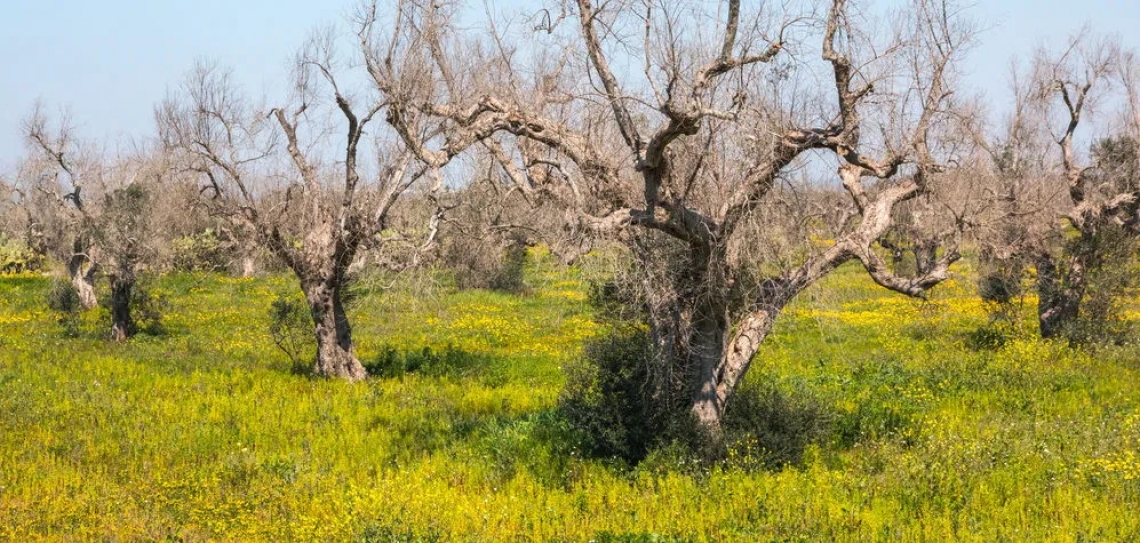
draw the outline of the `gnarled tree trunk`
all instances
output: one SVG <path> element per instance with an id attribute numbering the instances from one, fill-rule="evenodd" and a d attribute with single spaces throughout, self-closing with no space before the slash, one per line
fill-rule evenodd
<path id="1" fill-rule="evenodd" d="M 93 309 L 97 304 L 94 283 L 96 271 L 96 266 L 90 263 L 87 257 L 81 254 L 75 254 L 68 260 L 68 271 L 70 282 L 78 295 L 81 307 L 85 310 Z"/>
<path id="2" fill-rule="evenodd" d="M 728 332 L 728 327 L 726 311 L 719 307 L 710 307 L 718 304 L 705 304 L 694 318 L 693 326 L 690 342 L 690 358 L 696 372 L 692 411 L 703 428 L 714 438 L 719 437 L 721 420 L 724 406 L 718 393 L 722 372 L 724 356 L 724 347 Z"/>
<path id="3" fill-rule="evenodd" d="M 702 332 L 694 331 L 694 341 L 701 341 L 703 345 L 693 345 L 694 351 L 701 363 L 698 386 L 694 395 L 692 412 L 704 430 L 714 439 L 719 438 L 721 430 L 721 423 L 728 403 L 747 371 L 759 347 L 770 332 L 780 309 L 777 304 L 764 304 L 764 308 L 749 314 L 730 331 L 725 320 L 718 323 L 710 322 Z"/>
<path id="4" fill-rule="evenodd" d="M 112 321 L 111 336 L 112 341 L 124 341 L 133 335 L 135 331 L 135 324 L 131 315 L 131 299 L 132 291 L 136 281 L 133 271 L 126 269 L 121 269 L 111 277 L 111 286 L 110 309 Z"/>
<path id="5" fill-rule="evenodd" d="M 306 296 L 314 323 L 317 342 L 317 354 L 315 373 L 322 376 L 343 378 L 351 381 L 360 380 L 367 376 L 366 371 L 355 355 L 350 325 L 344 310 L 339 282 L 334 278 L 318 278 L 320 279 L 302 281 L 302 288 Z"/>
<path id="6" fill-rule="evenodd" d="M 1036 266 L 1037 276 L 1039 330 L 1042 338 L 1054 338 L 1060 335 L 1076 321 L 1084 292 L 1083 285 L 1083 266 L 1076 262 L 1072 262 L 1068 270 L 1059 270 L 1052 255 L 1044 254 L 1038 256 Z"/>

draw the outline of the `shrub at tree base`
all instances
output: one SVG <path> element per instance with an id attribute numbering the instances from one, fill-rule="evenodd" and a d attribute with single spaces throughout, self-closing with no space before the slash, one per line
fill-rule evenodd
<path id="1" fill-rule="evenodd" d="M 53 280 L 50 288 L 47 293 L 47 304 L 50 310 L 56 314 L 57 321 L 61 327 L 65 337 L 77 337 L 79 333 L 79 314 L 82 309 L 78 293 L 69 281 L 57 278 Z"/>
<path id="2" fill-rule="evenodd" d="M 634 331 L 623 334 L 614 334 L 587 344 L 584 355 L 578 362 L 567 367 L 567 384 L 560 397 L 560 408 L 575 429 L 583 433 L 586 451 L 597 456 L 616 457 L 631 463 L 640 462 L 652 449 L 679 435 L 677 427 L 689 420 L 683 402 L 670 402 L 647 386 L 651 377 L 649 370 L 654 348 L 646 332 Z"/>
<path id="3" fill-rule="evenodd" d="M 272 303 L 269 313 L 270 319 L 269 332 L 278 348 L 288 356 L 291 362 L 292 372 L 296 374 L 307 374 L 312 372 L 313 365 L 311 353 L 315 353 L 316 348 L 310 311 L 304 301 L 280 294 Z"/>
<path id="4" fill-rule="evenodd" d="M 801 392 L 786 392 L 770 385 L 749 385 L 742 388 L 726 410 L 722 437 L 711 445 L 703 436 L 687 405 L 688 392 L 680 388 L 664 391 L 652 387 L 651 369 L 655 355 L 653 344 L 645 331 L 635 330 L 611 335 L 586 344 L 584 357 L 567 367 L 567 382 L 560 398 L 560 410 L 580 434 L 587 453 L 597 456 L 618 458 L 633 465 L 653 458 L 653 464 L 664 462 L 670 466 L 694 461 L 704 463 L 727 461 L 740 468 L 776 468 L 800 463 L 809 444 L 826 441 L 831 434 L 834 418 L 818 399 Z"/>

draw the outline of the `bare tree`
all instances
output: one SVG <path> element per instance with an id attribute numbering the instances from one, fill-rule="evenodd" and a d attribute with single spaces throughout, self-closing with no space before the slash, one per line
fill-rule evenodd
<path id="1" fill-rule="evenodd" d="M 725 407 L 781 311 L 795 296 L 846 261 L 858 261 L 877 284 L 916 297 L 948 277 L 948 267 L 958 258 L 956 233 L 944 237 L 947 243 L 917 275 L 894 274 L 875 245 L 890 229 L 898 205 L 932 193 L 932 187 L 948 179 L 949 164 L 971 151 L 949 143 L 966 141 L 951 126 L 953 64 L 973 33 L 950 2 L 917 1 L 905 11 L 890 43 L 874 43 L 844 0 L 835 0 L 819 25 L 825 84 L 821 87 L 810 68 L 787 52 L 801 45 L 796 37 L 811 31 L 812 17 L 792 17 L 768 26 L 774 14 L 745 12 L 738 0 L 727 1 L 715 14 L 699 13 L 700 7 L 658 2 L 601 4 L 579 0 L 562 6 L 562 16 L 544 17 L 537 50 L 559 40 L 569 53 L 559 58 L 542 57 L 525 71 L 518 66 L 518 49 L 507 44 L 505 31 L 493 34 L 499 54 L 480 71 L 500 74 L 501 80 L 460 107 L 432 103 L 411 104 L 418 115 L 431 115 L 461 127 L 488 127 L 495 136 L 481 141 L 521 192 L 533 200 L 558 199 L 568 211 L 572 224 L 583 230 L 655 236 L 666 245 L 642 245 L 643 264 L 657 263 L 674 271 L 647 284 L 658 290 L 659 305 L 650 322 L 659 350 L 690 393 L 691 412 L 716 436 Z M 758 250 L 784 213 L 796 217 L 781 233 L 809 234 L 816 208 L 796 199 L 808 187 L 790 182 L 822 157 L 832 157 L 847 199 L 833 239 L 822 248 L 806 243 L 772 261 L 762 261 Z M 553 22 L 577 18 L 577 32 L 566 32 Z M 692 20 L 719 20 L 714 29 L 692 25 Z"/>
<path id="2" fill-rule="evenodd" d="M 1039 50 L 1026 72 L 1016 74 L 1014 84 L 1015 106 L 999 144 L 990 150 L 997 170 L 1009 189 L 1004 231 L 1018 233 L 998 245 L 1005 260 L 1020 259 L 1036 270 L 1039 330 L 1044 338 L 1074 333 L 1079 318 L 1097 317 L 1088 297 L 1097 277 L 1120 265 L 1140 231 L 1140 183 L 1136 137 L 1139 132 L 1137 90 L 1140 86 L 1138 62 L 1114 40 L 1092 36 L 1086 29 L 1071 37 L 1059 51 Z M 1092 137 L 1088 154 L 1080 152 L 1082 137 L 1090 126 L 1103 135 Z M 1112 287 L 1096 296 L 1102 303 L 1119 294 L 1119 288 Z M 1114 115 L 1099 115 L 1102 109 L 1119 111 Z"/>
<path id="3" fill-rule="evenodd" d="M 294 272 L 309 304 L 318 344 L 315 374 L 355 380 L 365 377 L 365 369 L 357 359 L 343 297 L 348 270 L 361 249 L 392 243 L 411 243 L 417 253 L 433 246 L 441 217 L 448 207 L 439 197 L 445 186 L 445 167 L 473 141 L 426 119 L 407 119 L 397 104 L 435 92 L 419 74 L 433 72 L 432 60 L 417 40 L 420 32 L 430 32 L 442 14 L 410 4 L 397 6 L 384 41 L 386 49 L 381 65 L 367 48 L 367 77 L 354 77 L 345 67 L 360 64 L 339 58 L 335 31 L 317 32 L 296 57 L 291 104 L 259 111 L 237 92 L 227 71 L 202 63 L 189 76 L 178 95 L 161 106 L 156 114 L 162 137 L 205 182 L 202 201 L 214 212 L 250 234 Z M 413 193 L 431 204 L 432 212 L 420 232 L 391 232 L 390 214 L 401 197 Z M 360 12 L 358 44 L 367 44 L 380 11 L 373 6 Z M 446 141 L 445 149 L 429 154 L 424 152 L 428 141 Z M 337 160 L 326 156 L 334 146 L 341 146 Z M 339 117 L 337 132 L 330 128 L 329 117 Z M 366 88 L 347 82 L 368 79 Z M 387 125 L 372 122 L 382 113 Z"/>
<path id="4" fill-rule="evenodd" d="M 51 127 L 41 105 L 37 104 L 30 116 L 23 122 L 23 131 L 32 155 L 30 163 L 25 165 L 25 187 L 22 194 L 25 207 L 37 206 L 42 214 L 41 221 L 54 223 L 52 239 L 48 242 L 57 256 L 65 262 L 71 283 L 78 294 L 81 306 L 85 309 L 94 308 L 97 304 L 94 284 L 99 265 L 99 250 L 96 243 L 96 218 L 88 205 L 92 194 L 98 195 L 101 189 L 102 163 L 91 149 L 84 148 L 76 140 L 68 115 L 64 115 L 57 127 Z"/>
<path id="5" fill-rule="evenodd" d="M 54 129 L 38 104 L 23 126 L 31 153 L 21 170 L 22 183 L 15 188 L 27 218 L 28 242 L 63 260 L 82 308 L 89 309 L 97 305 L 95 283 L 102 272 L 110 281 L 110 297 L 106 300 L 111 314 L 110 338 L 122 342 L 135 333 L 136 327 L 131 314 L 132 294 L 139 271 L 155 253 L 160 241 L 152 224 L 153 210 L 150 186 L 165 173 L 165 160 L 161 154 L 145 150 L 113 158 L 79 142 L 66 115 Z"/>
<path id="6" fill-rule="evenodd" d="M 141 150 L 134 154 L 121 157 L 110 166 L 108 174 L 118 179 L 113 189 L 108 191 L 101 202 L 97 235 L 106 263 L 104 270 L 110 285 L 108 304 L 111 316 L 111 340 L 123 341 L 132 336 L 140 329 L 133 311 L 135 303 L 147 294 L 136 292 L 139 275 L 148 265 L 157 263 L 160 247 L 167 242 L 158 223 L 160 198 L 156 195 L 163 186 L 170 167 L 166 156 L 161 151 Z"/>

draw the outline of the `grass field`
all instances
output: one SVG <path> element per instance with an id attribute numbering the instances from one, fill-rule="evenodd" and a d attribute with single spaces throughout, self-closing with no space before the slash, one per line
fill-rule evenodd
<path id="1" fill-rule="evenodd" d="M 591 319 L 582 272 L 545 265 L 530 270 L 525 297 L 480 291 L 457 292 L 423 279 L 416 295 L 400 284 L 357 301 L 352 312 L 360 357 L 367 365 L 396 360 L 418 371 L 352 384 L 296 376 L 267 333 L 270 303 L 297 290 L 289 277 L 238 279 L 214 275 L 165 277 L 153 288 L 170 302 L 163 336 L 142 335 L 120 346 L 102 340 L 99 311 L 84 316 L 80 336 L 67 338 L 44 302 L 50 279 L 34 276 L 0 276 L 0 540 L 367 541 L 1137 541 L 1140 533 L 1140 347 L 1118 347 L 1091 352 L 1033 338 L 1031 325 L 986 334 L 986 317 L 965 267 L 928 302 L 913 301 L 878 289 L 856 269 L 844 268 L 798 300 L 779 323 L 749 375 L 749 386 L 771 386 L 792 400 L 808 398 L 824 407 L 831 421 L 828 437 L 808 449 L 801 465 L 766 469 L 741 450 L 719 466 L 695 466 L 665 449 L 633 469 L 604 459 L 583 458 L 572 433 L 555 409 L 565 366 L 600 329 Z"/>

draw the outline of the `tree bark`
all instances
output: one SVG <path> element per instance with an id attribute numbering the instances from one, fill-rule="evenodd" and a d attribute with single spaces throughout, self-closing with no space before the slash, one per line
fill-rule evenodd
<path id="1" fill-rule="evenodd" d="M 89 261 L 85 255 L 77 254 L 71 257 L 68 262 L 68 268 L 69 278 L 78 295 L 81 306 L 83 310 L 89 310 L 94 308 L 97 304 L 97 300 L 95 292 L 94 283 L 96 271 L 96 267 L 92 264 L 85 266 Z"/>
<path id="2" fill-rule="evenodd" d="M 1044 254 L 1038 256 L 1036 267 L 1037 272 L 1038 310 L 1040 336 L 1044 338 L 1056 338 L 1075 322 L 1083 295 L 1083 267 L 1076 261 L 1071 262 L 1068 270 L 1059 270 L 1052 255 Z"/>
<path id="3" fill-rule="evenodd" d="M 724 350 L 728 329 L 725 312 L 722 308 L 710 307 L 716 304 L 706 304 L 695 317 L 690 342 L 690 358 L 697 371 L 697 381 L 694 393 L 692 411 L 701 427 L 715 440 L 719 438 L 721 431 L 721 420 L 723 413 L 723 404 L 719 398 L 718 389 L 724 357 Z"/>
<path id="4" fill-rule="evenodd" d="M 699 385 L 695 394 L 692 410 L 702 428 L 715 439 L 721 436 L 721 424 L 727 404 L 745 375 L 759 347 L 771 331 L 779 309 L 770 305 L 765 309 L 758 310 L 746 316 L 729 339 L 727 325 L 721 330 L 716 348 L 719 355 L 715 360 L 706 360 L 714 363 L 709 370 L 702 366 Z M 711 353 L 712 336 L 704 335 L 711 344 L 702 348 Z"/>
<path id="5" fill-rule="evenodd" d="M 255 274 L 255 261 L 252 256 L 246 255 L 241 258 L 241 276 L 244 278 L 253 277 Z"/>
<path id="6" fill-rule="evenodd" d="M 339 283 L 334 278 L 303 282 L 302 286 L 309 304 L 314 323 L 317 342 L 317 354 L 315 373 L 321 376 L 342 378 L 352 381 L 364 379 L 367 375 L 363 366 L 355 356 L 350 324 L 344 310 Z"/>
<path id="7" fill-rule="evenodd" d="M 135 331 L 135 324 L 131 315 L 131 296 L 136 277 L 131 270 L 121 270 L 111 277 L 111 288 L 110 309 L 112 321 L 111 336 L 112 341 L 124 341 L 133 335 Z"/>

